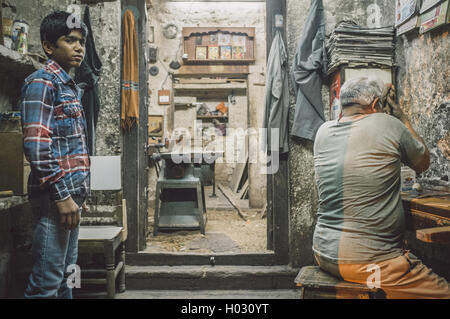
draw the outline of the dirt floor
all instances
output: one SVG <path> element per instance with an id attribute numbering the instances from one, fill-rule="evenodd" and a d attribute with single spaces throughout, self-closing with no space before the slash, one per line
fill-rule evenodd
<path id="1" fill-rule="evenodd" d="M 200 230 L 183 230 L 159 231 L 157 236 L 153 236 L 154 203 L 149 205 L 149 222 L 147 244 L 146 252 L 171 252 L 194 253 L 231 253 L 254 252 L 265 252 L 267 244 L 266 237 L 266 218 L 262 218 L 263 214 L 262 209 L 248 209 L 248 200 L 237 200 L 237 197 L 233 198 L 235 203 L 238 204 L 246 219 L 241 218 L 237 212 L 219 189 L 216 189 L 217 198 L 211 198 L 212 191 L 212 187 L 205 187 L 205 196 L 207 211 L 207 222 L 205 235 L 201 235 Z"/>

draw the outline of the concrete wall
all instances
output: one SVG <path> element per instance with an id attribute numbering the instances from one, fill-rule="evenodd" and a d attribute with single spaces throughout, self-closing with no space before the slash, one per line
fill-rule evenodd
<path id="1" fill-rule="evenodd" d="M 397 86 L 400 104 L 409 117 L 412 124 L 419 135 L 423 137 L 430 151 L 430 168 L 418 177 L 418 181 L 426 188 L 450 191 L 449 173 L 450 169 L 450 101 L 448 77 L 450 73 L 449 58 L 449 39 L 448 35 L 450 24 L 420 36 L 415 32 L 397 38 L 396 53 L 396 59 L 399 66 L 397 80 Z M 407 237 L 407 246 L 428 266 L 440 275 L 450 280 L 450 251 L 445 245 L 429 244 L 418 241 L 411 232 Z"/>
<path id="2" fill-rule="evenodd" d="M 313 143 L 309 141 L 290 139 L 289 175 L 290 225 L 290 262 L 295 268 L 304 265 L 313 264 L 312 243 L 312 237 L 315 224 L 318 199 L 314 177 L 313 150 Z M 327 35 L 331 32 L 337 23 L 345 19 L 351 19 L 361 25 L 378 26 L 393 25 L 395 8 L 393 1 L 373 0 L 356 1 L 342 0 L 323 0 L 326 19 L 326 31 Z M 296 51 L 298 41 L 308 14 L 309 7 L 311 2 L 304 0 L 287 0 L 287 45 L 291 62 Z M 329 105 L 328 97 L 329 91 L 324 85 L 322 89 L 324 106 Z M 291 109 L 290 120 L 292 125 L 295 109 L 295 99 L 291 93 Z"/>
<path id="3" fill-rule="evenodd" d="M 150 114 L 166 115 L 165 125 L 165 134 L 167 138 L 171 119 L 167 117 L 170 110 L 165 106 L 158 105 L 158 89 L 172 90 L 172 84 L 171 79 L 166 77 L 170 62 L 177 58 L 180 62 L 183 51 L 181 31 L 183 27 L 212 27 L 216 26 L 235 27 L 256 27 L 256 62 L 250 68 L 248 91 L 248 101 L 244 101 L 244 105 L 239 104 L 239 107 L 231 106 L 233 108 L 230 120 L 230 127 L 253 127 L 257 128 L 262 126 L 262 121 L 264 97 L 264 87 L 253 84 L 258 83 L 264 83 L 265 57 L 265 2 L 250 2 L 246 3 L 238 2 L 217 3 L 199 2 L 174 2 L 159 0 L 155 0 L 149 11 L 149 28 L 154 27 L 154 43 L 148 43 L 159 48 L 159 61 L 155 64 L 159 69 L 159 73 L 156 77 L 150 76 L 149 81 L 149 87 L 151 94 L 149 110 Z M 255 164 L 250 164 L 250 205 L 254 207 L 262 207 L 265 202 L 266 185 L 265 176 L 259 174 L 259 166 Z M 217 165 L 218 179 L 222 179 L 225 183 L 230 180 L 234 165 Z M 162 33 L 164 25 L 174 23 L 178 28 L 178 33 L 175 39 L 166 39 Z M 150 197 L 154 192 L 156 177 L 152 169 L 149 176 Z M 233 117 L 240 120 L 233 123 Z M 181 119 L 181 113 L 175 116 Z M 186 127 L 193 126 L 186 123 Z"/>

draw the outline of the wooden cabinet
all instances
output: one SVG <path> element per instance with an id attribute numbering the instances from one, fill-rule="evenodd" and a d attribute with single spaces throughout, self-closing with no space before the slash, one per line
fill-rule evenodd
<path id="1" fill-rule="evenodd" d="M 197 28 L 189 27 L 183 29 L 184 49 L 184 53 L 188 56 L 184 60 L 184 64 L 249 64 L 255 62 L 255 28 L 221 27 L 199 27 Z"/>
<path id="2" fill-rule="evenodd" d="M 30 166 L 24 157 L 23 153 L 22 138 L 22 133 L 16 132 L 12 132 L 10 133 L 0 133 L 0 145 L 2 145 L 2 152 L 0 152 L 0 191 L 12 190 L 15 195 L 22 195 L 27 193 L 27 182 L 30 171 Z"/>
<path id="3" fill-rule="evenodd" d="M 2 149 L 0 153 L 0 191 L 12 190 L 15 195 L 22 195 L 27 193 L 27 181 L 30 170 L 29 164 L 25 159 L 23 153 L 23 138 L 20 125 L 20 118 L 13 121 L 4 119 L 0 124 L 0 144 Z M 0 80 L 3 85 L 0 89 L 0 94 L 3 104 L 0 108 L 0 112 L 5 113 L 12 112 L 14 107 L 18 107 L 17 103 L 20 96 L 20 90 L 24 79 L 38 69 L 42 67 L 42 65 L 29 57 L 18 52 L 10 50 L 4 46 L 0 45 Z"/>

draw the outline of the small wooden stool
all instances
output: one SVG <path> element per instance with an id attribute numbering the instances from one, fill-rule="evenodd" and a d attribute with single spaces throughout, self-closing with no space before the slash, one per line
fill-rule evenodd
<path id="1" fill-rule="evenodd" d="M 301 269 L 295 280 L 296 286 L 301 288 L 301 299 L 384 299 L 384 292 L 378 288 L 370 288 L 364 285 L 343 281 L 323 271 L 317 266 L 306 266 Z"/>
<path id="2" fill-rule="evenodd" d="M 125 253 L 123 235 L 123 227 L 105 226 L 84 226 L 80 227 L 79 238 L 79 250 L 85 253 L 104 253 L 105 269 L 81 269 L 82 277 L 82 283 L 93 284 L 106 284 L 108 298 L 114 298 L 116 287 L 115 281 L 118 277 L 119 292 L 125 292 Z M 105 278 L 84 278 L 83 274 L 88 275 L 99 275 Z M 119 255 L 119 263 L 115 262 L 116 250 Z"/>

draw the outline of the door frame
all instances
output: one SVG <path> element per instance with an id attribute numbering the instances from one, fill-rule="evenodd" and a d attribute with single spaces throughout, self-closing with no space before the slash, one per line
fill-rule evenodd
<path id="1" fill-rule="evenodd" d="M 146 174 L 139 173 L 148 171 L 145 149 L 148 141 L 147 124 L 147 116 L 140 117 L 140 128 L 133 128 L 128 135 L 124 134 L 123 156 L 125 165 L 123 165 L 124 183 L 124 196 L 127 200 L 128 224 L 128 238 L 126 247 L 127 255 L 127 263 L 135 265 L 205 265 L 209 264 L 222 265 L 285 265 L 289 264 L 289 210 L 288 173 L 288 155 L 271 154 L 279 157 L 279 168 L 278 173 L 267 175 L 267 244 L 268 252 L 260 253 L 216 254 L 159 253 L 141 253 L 145 246 L 147 223 L 147 205 L 148 201 L 147 186 L 147 178 L 138 178 Z M 275 31 L 275 15 L 279 14 L 283 15 L 283 26 L 280 30 L 286 44 L 286 0 L 266 0 L 266 54 L 268 58 Z M 147 27 L 146 14 L 140 14 L 137 25 L 139 44 L 139 63 L 145 67 L 140 67 L 139 77 L 141 82 L 147 84 L 148 74 L 144 53 L 147 48 L 146 31 Z M 141 13 L 145 11 L 145 1 L 133 0 L 122 0 L 122 9 L 134 5 Z M 141 85 L 140 96 L 140 105 L 142 115 L 147 111 L 147 86 Z"/>

